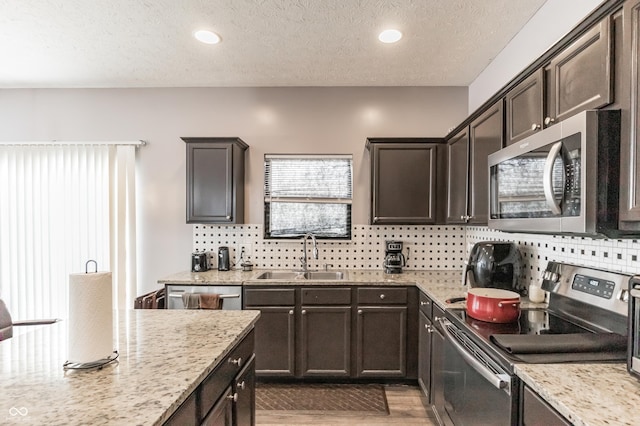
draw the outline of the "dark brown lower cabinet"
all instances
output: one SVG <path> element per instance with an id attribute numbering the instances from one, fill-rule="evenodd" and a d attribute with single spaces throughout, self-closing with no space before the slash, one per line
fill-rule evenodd
<path id="1" fill-rule="evenodd" d="M 255 326 L 256 334 L 256 371 L 258 375 L 264 375 L 286 377 L 295 377 L 295 315 L 294 306 L 280 307 L 255 307 L 247 306 L 246 309 L 257 309 L 261 310 L 261 316 Z"/>
<path id="2" fill-rule="evenodd" d="M 523 384 L 522 401 L 522 426 L 569 426 L 571 423 L 565 420 L 564 417 L 559 414 L 545 401 L 527 386 Z"/>
<path id="3" fill-rule="evenodd" d="M 358 377 L 406 377 L 406 340 L 407 306 L 358 306 L 356 323 L 357 330 L 356 353 Z"/>
<path id="4" fill-rule="evenodd" d="M 223 394 L 219 401 L 214 406 L 202 422 L 202 426 L 233 426 L 233 394 L 232 389 L 230 386 Z M 185 425 L 188 423 L 183 423 L 181 424 Z"/>
<path id="5" fill-rule="evenodd" d="M 419 312 L 419 344 L 418 342 L 419 349 L 418 382 L 428 402 L 430 401 L 431 387 L 431 350 L 432 344 L 431 342 L 432 326 L 431 322 L 423 312 Z"/>
<path id="6" fill-rule="evenodd" d="M 316 376 L 347 377 L 351 376 L 351 306 L 302 306 L 301 313 L 300 354 L 301 375 L 307 377 Z"/>
<path id="7" fill-rule="evenodd" d="M 255 424 L 255 383 L 256 379 L 255 368 L 255 355 L 245 366 L 236 378 L 232 386 L 234 403 L 233 406 L 233 412 L 234 426 L 251 426 Z"/>

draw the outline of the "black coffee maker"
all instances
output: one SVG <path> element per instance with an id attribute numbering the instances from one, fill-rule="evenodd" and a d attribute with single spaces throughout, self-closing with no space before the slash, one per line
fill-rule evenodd
<path id="1" fill-rule="evenodd" d="M 402 269 L 406 264 L 406 260 L 402 252 L 403 248 L 403 243 L 400 241 L 393 241 L 389 240 L 385 242 L 385 256 L 383 264 L 384 270 L 385 273 L 390 274 L 402 273 Z"/>
<path id="2" fill-rule="evenodd" d="M 520 253 L 515 243 L 511 242 L 486 241 L 476 243 L 473 247 L 470 253 L 469 259 L 464 268 L 463 285 L 468 284 L 470 288 L 479 287 L 498 288 L 517 292 L 522 295 L 526 295 L 526 291 L 527 287 L 521 282 L 520 277 L 522 270 L 522 261 Z"/>

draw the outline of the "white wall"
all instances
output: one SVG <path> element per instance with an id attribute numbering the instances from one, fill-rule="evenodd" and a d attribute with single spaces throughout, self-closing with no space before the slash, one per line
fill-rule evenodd
<path id="1" fill-rule="evenodd" d="M 230 88 L 156 89 L 21 89 L 0 91 L 0 140 L 146 140 L 150 144 L 138 150 L 138 234 L 139 248 L 138 293 L 154 288 L 157 279 L 179 271 L 188 270 L 193 243 L 192 226 L 185 223 L 185 147 L 180 136 L 239 136 L 249 145 L 247 164 L 246 223 L 262 224 L 263 158 L 264 153 L 350 153 L 354 155 L 354 224 L 367 224 L 369 188 L 368 154 L 365 149 L 365 137 L 440 137 L 467 116 L 467 88 L 406 88 Z"/>
<path id="2" fill-rule="evenodd" d="M 470 114 L 559 40 L 588 15 L 600 4 L 603 0 L 548 0 L 522 29 L 469 86 L 469 100 L 468 113 Z"/>

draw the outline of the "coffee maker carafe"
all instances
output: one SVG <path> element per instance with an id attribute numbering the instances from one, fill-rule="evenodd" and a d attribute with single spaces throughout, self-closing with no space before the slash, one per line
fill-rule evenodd
<path id="1" fill-rule="evenodd" d="M 385 256 L 383 264 L 384 272 L 388 274 L 402 273 L 402 268 L 406 265 L 406 261 L 405 257 L 402 252 L 403 248 L 403 243 L 400 241 L 391 241 L 387 240 L 389 241 L 385 241 Z"/>

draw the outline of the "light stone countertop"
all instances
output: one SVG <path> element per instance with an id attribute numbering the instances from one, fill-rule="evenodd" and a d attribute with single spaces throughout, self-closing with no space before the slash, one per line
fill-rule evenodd
<path id="1" fill-rule="evenodd" d="M 67 345 L 67 323 L 63 321 L 50 325 L 21 327 L 13 338 L 0 342 L 0 425 L 146 425 L 162 424 L 253 327 L 259 315 L 258 311 L 142 310 L 117 311 L 117 348 L 120 355 L 118 362 L 94 371 L 64 371 L 62 365 L 66 361 Z"/>
<path id="2" fill-rule="evenodd" d="M 615 425 L 635 425 L 640 423 L 640 381 L 629 375 L 624 363 L 594 364 L 566 364 L 517 364 L 515 367 L 517 375 L 561 414 L 575 424 L 580 426 Z M 276 280 L 256 280 L 255 277 L 265 270 L 255 270 L 251 272 L 231 271 L 227 272 L 209 271 L 204 273 L 194 274 L 187 272 L 176 274 L 159 281 L 192 284 L 222 282 L 249 285 L 388 285 L 415 285 L 442 308 L 465 307 L 464 301 L 449 305 L 444 300 L 465 295 L 466 288 L 461 285 L 461 271 L 449 270 L 405 271 L 401 274 L 386 274 L 381 270 L 349 270 L 347 279 L 327 282 L 322 281 L 299 280 L 287 282 Z M 541 307 L 545 305 L 532 303 L 525 299 L 522 302 L 522 308 Z"/>

